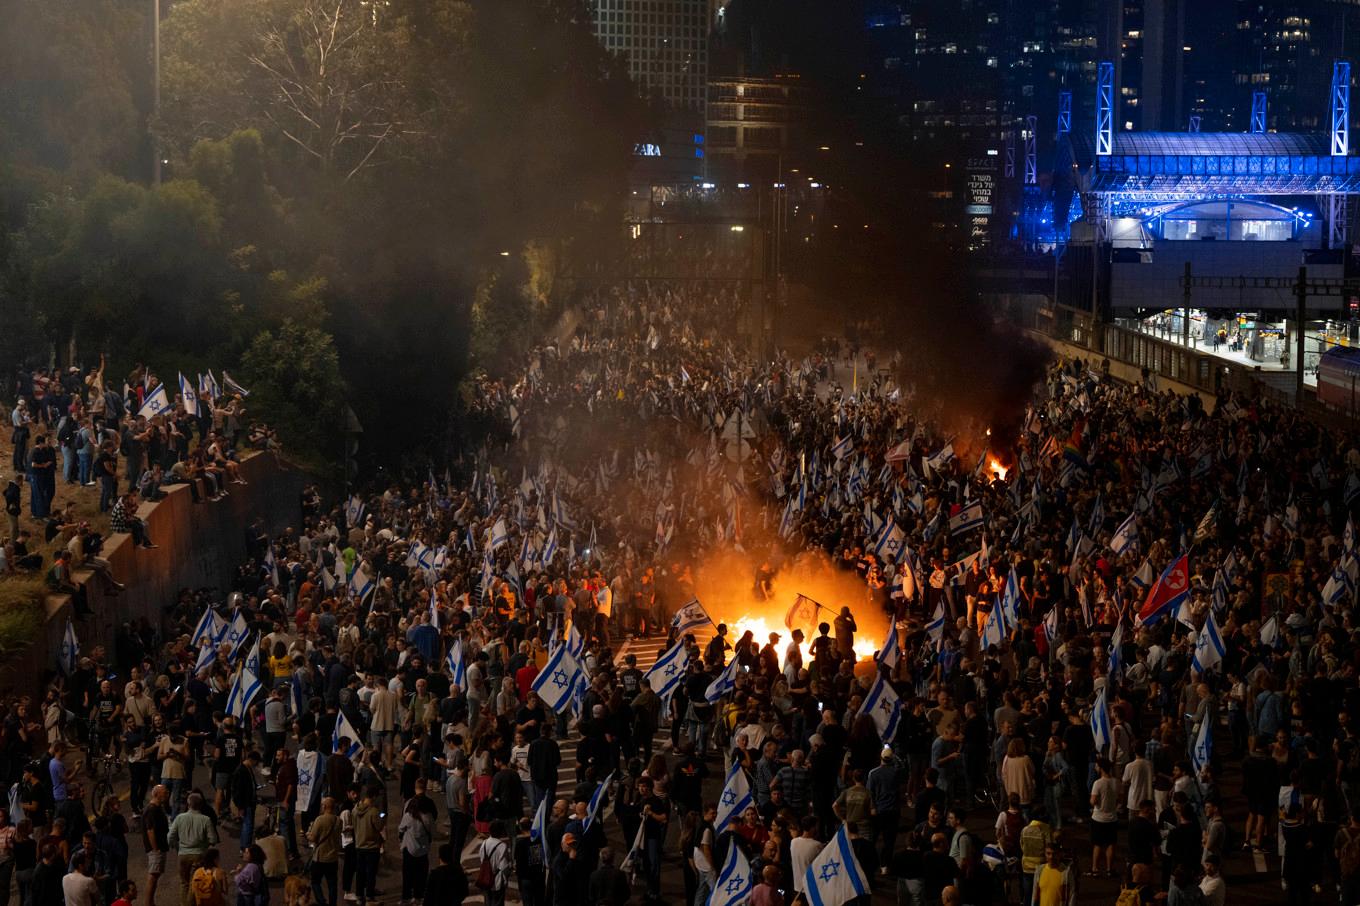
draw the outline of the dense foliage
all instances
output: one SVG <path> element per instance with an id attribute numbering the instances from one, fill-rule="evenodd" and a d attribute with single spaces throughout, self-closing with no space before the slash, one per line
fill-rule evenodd
<path id="1" fill-rule="evenodd" d="M 423 447 L 437 454 L 457 402 L 455 387 L 472 366 L 499 370 L 570 291 L 573 275 L 609 252 L 597 240 L 617 218 L 636 119 L 636 101 L 625 71 L 594 41 L 582 0 L 330 0 L 162 0 L 162 100 L 159 116 L 151 110 L 151 5 L 97 0 L 7 0 L 14 10 L 0 43 L 0 364 L 8 372 L 17 361 L 90 363 L 107 352 L 115 376 L 142 361 L 161 373 L 226 367 L 259 393 L 254 410 L 324 457 L 339 449 L 336 412 L 348 400 L 364 425 L 368 452 L 381 460 Z M 152 134 L 165 161 L 161 185 L 151 186 Z"/>

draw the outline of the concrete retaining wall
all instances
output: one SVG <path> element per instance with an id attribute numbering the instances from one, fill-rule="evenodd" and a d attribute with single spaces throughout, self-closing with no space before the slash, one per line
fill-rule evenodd
<path id="1" fill-rule="evenodd" d="M 1027 329 L 1025 333 L 1049 346 L 1056 353 L 1064 357 L 1084 359 L 1093 367 L 1099 369 L 1102 361 L 1108 359 L 1110 377 L 1129 383 L 1139 383 L 1142 379 L 1141 369 L 1137 366 L 1078 345 L 1055 338 L 1041 332 Z M 1212 413 L 1217 403 L 1216 397 L 1191 385 L 1171 379 L 1164 375 L 1157 375 L 1157 387 L 1162 390 L 1171 390 L 1182 395 L 1195 395 L 1199 396 L 1206 412 Z"/>
<path id="2" fill-rule="evenodd" d="M 116 628 L 127 620 L 145 619 L 158 628 L 163 612 L 176 601 L 181 588 L 228 588 L 245 556 L 246 529 L 257 516 L 262 516 L 271 532 L 300 522 L 300 495 L 308 476 L 266 453 L 242 461 L 241 474 L 248 485 L 227 485 L 231 495 L 223 500 L 194 503 L 189 485 L 172 486 L 163 500 L 143 504 L 138 511 L 158 549 L 137 549 L 128 535 L 117 534 L 106 540 L 102 556 L 111 562 L 114 576 L 128 587 L 118 595 L 107 595 L 104 581 L 87 570 L 76 570 L 75 579 L 84 585 L 94 616 L 74 624 L 81 649 L 86 655 L 101 644 L 111 661 Z M 58 662 L 58 653 L 72 605 L 69 595 L 49 595 L 46 602 L 46 620 L 33 646 L 0 666 L 0 688 L 15 693 L 39 694 Z"/>

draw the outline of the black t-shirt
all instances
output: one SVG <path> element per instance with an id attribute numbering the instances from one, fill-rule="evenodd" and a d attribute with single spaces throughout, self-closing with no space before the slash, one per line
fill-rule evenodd
<path id="1" fill-rule="evenodd" d="M 155 851 L 164 852 L 168 850 L 168 838 L 169 822 L 168 817 L 163 807 L 154 804 L 148 806 L 143 813 L 143 826 L 155 841 Z M 147 842 L 147 834 L 143 834 L 144 846 Z M 147 852 L 153 851 L 148 847 Z"/>
<path id="2" fill-rule="evenodd" d="M 657 819 L 670 816 L 670 806 L 667 800 L 654 795 L 647 798 L 644 802 L 644 814 L 648 808 L 652 814 L 644 818 L 644 835 L 647 840 L 664 840 L 668 825 Z"/>
<path id="3" fill-rule="evenodd" d="M 216 751 L 215 773 L 224 774 L 232 774 L 239 764 L 242 754 L 242 742 L 239 732 L 233 732 L 219 731 L 215 741 Z"/>
<path id="4" fill-rule="evenodd" d="M 96 697 L 95 704 L 95 712 L 98 719 L 101 723 L 107 723 L 113 719 L 113 715 L 119 705 L 118 697 L 112 693 L 105 694 L 101 693 Z"/>

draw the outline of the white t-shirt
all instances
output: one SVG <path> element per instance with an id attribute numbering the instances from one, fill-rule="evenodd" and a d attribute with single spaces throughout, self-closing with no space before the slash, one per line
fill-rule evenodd
<path id="1" fill-rule="evenodd" d="M 1118 783 L 1111 777 L 1102 776 L 1096 780 L 1092 787 L 1093 803 L 1091 817 L 1093 821 L 1106 822 L 1113 822 L 1117 819 L 1118 797 Z"/>
<path id="2" fill-rule="evenodd" d="M 94 878 L 80 873 L 76 872 L 67 874 L 62 878 L 62 885 L 65 902 L 65 906 L 98 906 L 100 899 L 98 885 Z"/>
<path id="3" fill-rule="evenodd" d="M 1155 773 L 1151 761 L 1145 758 L 1139 758 L 1130 762 L 1125 767 L 1122 778 L 1127 787 L 1126 805 L 1130 811 L 1136 811 L 1144 800 L 1149 800 L 1153 798 L 1153 788 Z"/>
<path id="4" fill-rule="evenodd" d="M 806 894 L 806 869 L 822 850 L 823 844 L 814 839 L 803 837 L 798 837 L 790 841 L 791 867 L 793 875 L 793 884 L 795 891 Z"/>

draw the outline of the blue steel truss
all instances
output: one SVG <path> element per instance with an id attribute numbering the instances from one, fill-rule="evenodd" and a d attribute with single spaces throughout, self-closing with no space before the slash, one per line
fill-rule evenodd
<path id="1" fill-rule="evenodd" d="M 1037 117 L 1029 114 L 1026 119 L 1024 178 L 1024 185 L 1029 186 L 1037 185 Z"/>
<path id="2" fill-rule="evenodd" d="M 1063 90 L 1058 93 L 1058 106 L 1057 133 L 1060 137 L 1071 133 L 1071 127 L 1072 91 Z"/>
<path id="3" fill-rule="evenodd" d="M 1265 91 L 1254 91 L 1252 98 L 1252 107 L 1250 132 L 1256 134 L 1264 134 L 1266 130 L 1267 108 L 1267 96 Z"/>
<path id="4" fill-rule="evenodd" d="M 1012 129 L 1006 131 L 1005 135 L 1004 158 L 1004 174 L 1005 178 L 1014 178 L 1015 174 L 1015 131 Z"/>
<path id="5" fill-rule="evenodd" d="M 1336 156 L 1344 156 L 1348 155 L 1349 137 L 1349 106 L 1350 84 L 1350 62 L 1337 60 L 1334 64 L 1331 95 L 1331 155 Z"/>
<path id="6" fill-rule="evenodd" d="M 1100 62 L 1098 72 L 1096 134 L 1096 156 L 1107 156 L 1113 153 L 1114 91 L 1114 64 L 1110 62 Z"/>
<path id="7" fill-rule="evenodd" d="M 1188 131 L 1192 133 L 1199 133 L 1202 119 L 1200 115 L 1191 115 L 1189 118 Z"/>

